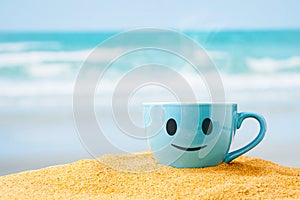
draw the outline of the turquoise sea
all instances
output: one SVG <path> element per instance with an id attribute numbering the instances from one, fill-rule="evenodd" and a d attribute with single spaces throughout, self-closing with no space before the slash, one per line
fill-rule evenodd
<path id="1" fill-rule="evenodd" d="M 26 32 L 10 33 L 2 32 L 0 36 L 0 175 L 6 174 L 58 164 L 67 163 L 79 159 L 91 157 L 84 149 L 76 132 L 72 110 L 72 96 L 76 77 L 82 64 L 92 50 L 100 43 L 119 32 L 83 32 L 77 33 Z M 254 111 L 263 114 L 266 118 L 268 125 L 266 137 L 258 147 L 247 154 L 262 158 L 284 165 L 295 167 L 300 167 L 299 151 L 300 133 L 300 74 L 300 30 L 251 30 L 231 31 L 217 31 L 213 32 L 195 31 L 183 32 L 188 36 L 200 44 L 206 50 L 219 71 L 224 85 L 226 100 L 238 102 L 240 111 Z M 237 148 L 253 138 L 257 129 L 256 123 L 249 119 L 238 132 L 232 148 Z M 143 142 L 137 143 L 131 149 L 131 151 L 147 150 Z M 113 124 L 108 124 L 109 130 L 114 132 Z M 110 90 L 112 86 L 108 82 L 106 90 Z M 122 73 L 123 68 L 121 66 L 118 70 Z"/>

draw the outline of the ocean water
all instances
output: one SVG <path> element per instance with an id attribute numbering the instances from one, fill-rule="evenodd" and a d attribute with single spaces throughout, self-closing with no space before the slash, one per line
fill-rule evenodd
<path id="1" fill-rule="evenodd" d="M 84 61 L 98 44 L 118 33 L 115 32 L 59 33 L 23 33 L 0 33 L 0 175 L 57 164 L 67 163 L 79 159 L 91 157 L 80 141 L 73 118 L 72 105 L 72 98 L 76 77 Z M 207 52 L 221 75 L 227 101 L 238 102 L 240 111 L 252 111 L 262 113 L 267 120 L 268 128 L 265 138 L 261 144 L 247 154 L 262 158 L 284 165 L 295 167 L 300 167 L 299 148 L 300 137 L 299 133 L 300 126 L 300 30 L 275 30 L 253 31 L 183 32 L 201 45 Z M 145 99 L 166 100 L 174 100 L 171 94 L 153 85 L 151 94 L 142 91 L 134 96 L 130 110 L 137 124 L 142 125 L 140 110 L 135 110 L 134 104 Z M 113 77 L 122 76 L 127 66 L 135 62 L 140 64 L 154 57 L 160 61 L 168 60 L 163 53 L 151 52 L 138 52 L 133 56 L 127 58 L 114 66 Z M 102 85 L 102 89 L 96 97 L 97 108 L 101 116 L 109 115 L 105 110 L 110 103 L 109 97 L 117 81 L 109 77 Z M 252 139 L 258 130 L 257 125 L 254 121 L 246 120 L 241 129 L 237 132 L 232 149 L 242 146 Z M 182 73 L 188 72 L 185 76 L 196 89 L 196 96 L 201 101 L 209 101 L 209 97 L 203 84 L 197 85 L 197 81 L 202 81 L 186 68 Z M 126 141 L 115 138 L 115 143 L 129 151 L 138 151 L 147 150 L 148 146 L 142 141 Z M 111 132 L 119 132 L 114 124 L 108 120 L 104 129 Z M 103 50 L 102 55 L 109 55 L 115 48 Z M 103 144 L 99 140 L 99 145 L 103 152 L 109 152 Z M 181 65 L 175 58 L 173 65 Z"/>

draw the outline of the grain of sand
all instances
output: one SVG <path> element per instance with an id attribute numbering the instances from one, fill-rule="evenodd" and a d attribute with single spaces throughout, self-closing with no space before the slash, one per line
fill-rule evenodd
<path id="1" fill-rule="evenodd" d="M 260 159 L 243 156 L 233 161 L 229 164 L 224 163 L 215 167 L 186 169 L 178 169 L 157 164 L 155 159 L 151 153 L 145 151 L 145 153 L 125 155 L 106 155 L 97 160 L 82 160 L 69 164 L 57 166 L 0 177 L 0 199 L 300 199 L 300 168 L 291 168 L 282 166 Z"/>

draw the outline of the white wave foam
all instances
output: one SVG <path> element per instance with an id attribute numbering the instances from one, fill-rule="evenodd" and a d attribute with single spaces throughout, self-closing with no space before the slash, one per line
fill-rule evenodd
<path id="1" fill-rule="evenodd" d="M 65 64 L 62 63 L 58 64 L 46 64 L 32 65 L 28 67 L 27 71 L 31 76 L 31 77 L 50 78 L 56 76 L 69 75 L 74 74 L 74 71 L 71 70 L 71 65 L 69 64 Z"/>
<path id="2" fill-rule="evenodd" d="M 275 93 L 280 90 L 293 93 L 300 90 L 300 74 L 290 74 L 255 75 L 243 74 L 244 75 L 221 74 L 222 79 L 225 92 L 244 93 L 251 93 L 254 91 L 270 91 Z M 17 81 L 13 80 L 0 80 L 0 96 L 46 95 L 53 95 L 70 94 L 72 93 L 75 80 L 75 76 L 62 79 L 45 79 L 21 80 Z M 200 95 L 205 95 L 200 92 L 207 92 L 206 84 L 202 78 L 196 74 L 187 73 L 182 75 L 192 87 L 199 89 Z M 107 77 L 101 81 L 101 91 L 105 93 L 104 95 L 112 93 L 119 79 L 115 77 Z M 51 73 L 54 75 L 61 72 L 61 66 L 54 66 L 52 72 L 48 72 L 47 70 L 41 72 L 37 70 L 36 72 L 37 76 L 41 76 L 45 73 Z M 152 94 L 152 89 L 149 94 Z M 149 73 L 147 76 L 151 76 Z"/>
<path id="3" fill-rule="evenodd" d="M 223 72 L 219 72 L 223 85 L 225 89 L 237 91 L 242 90 L 260 90 L 271 89 L 269 90 L 300 88 L 300 73 L 286 72 L 288 73 L 271 73 L 267 74 L 257 73 L 232 74 Z M 198 75 L 194 70 L 189 67 L 187 67 L 180 70 L 179 73 L 192 85 L 196 87 L 206 87 L 205 76 L 210 76 L 211 74 L 205 72 L 201 75 Z"/>
<path id="4" fill-rule="evenodd" d="M 207 54 L 213 59 L 224 59 L 228 57 L 229 56 L 228 52 L 224 51 L 207 51 Z"/>
<path id="5" fill-rule="evenodd" d="M 30 50 L 38 48 L 43 48 L 47 47 L 47 49 L 57 49 L 61 48 L 61 46 L 59 42 L 52 41 L 42 42 L 37 42 L 32 41 L 28 42 L 4 42 L 0 43 L 0 52 L 6 52 L 23 51 Z"/>
<path id="6" fill-rule="evenodd" d="M 54 52 L 46 52 L 37 51 L 33 52 L 29 52 L 11 53 L 6 53 L 0 54 L 0 66 L 5 66 L 5 67 L 9 66 L 24 65 L 36 64 L 44 62 L 80 62 L 84 60 L 84 58 L 88 55 L 89 51 L 74 51 L 66 52 L 62 51 Z"/>
<path id="7" fill-rule="evenodd" d="M 36 65 L 40 63 L 47 62 L 84 62 L 86 58 L 89 58 L 89 61 L 98 62 L 109 61 L 113 59 L 117 55 L 121 55 L 121 49 L 117 48 L 107 48 L 109 49 L 101 48 L 97 48 L 95 52 L 94 50 L 92 56 L 88 57 L 92 51 L 92 49 L 76 51 L 39 51 L 11 53 L 0 53 L 0 67 L 4 67 L 20 65 L 22 66 L 27 65 Z"/>
<path id="8" fill-rule="evenodd" d="M 274 72 L 283 70 L 300 69 L 300 56 L 294 56 L 286 59 L 282 59 L 264 58 L 259 59 L 251 58 L 247 58 L 246 61 L 247 65 L 253 70 L 259 72 Z"/>
<path id="9" fill-rule="evenodd" d="M 3 81 L 3 79 L 0 83 L 0 89 L 1 93 L 0 93 L 2 97 L 12 97 L 33 96 L 54 95 L 65 95 L 72 94 L 74 85 L 73 81 L 51 80 L 46 81 L 42 80 L 34 81 Z"/>
<path id="10" fill-rule="evenodd" d="M 243 91 L 252 90 L 264 90 L 268 89 L 271 90 L 284 89 L 289 90 L 296 89 L 296 88 L 300 89 L 300 74 L 294 73 L 287 73 L 285 74 L 272 74 L 268 75 L 260 74 L 244 74 L 236 75 L 226 74 L 222 74 L 223 83 L 225 87 L 226 87 L 230 90 L 245 90 Z"/>
<path id="11" fill-rule="evenodd" d="M 271 75 L 264 76 L 260 75 L 230 75 L 222 74 L 225 96 L 225 100 L 231 102 L 236 102 L 240 104 L 247 105 L 251 104 L 265 108 L 270 107 L 295 106 L 295 109 L 299 109 L 300 93 L 300 75 L 297 74 Z M 28 110 L 28 108 L 36 108 L 38 105 L 46 107 L 51 106 L 58 107 L 65 106 L 71 106 L 75 80 L 71 79 L 65 80 L 34 79 L 29 81 L 0 80 L 0 105 L 1 109 L 9 109 L 23 107 Z M 160 88 L 157 86 L 147 86 L 137 91 L 130 98 L 128 102 L 132 108 L 138 106 L 143 102 L 156 101 L 177 101 L 176 97 L 165 88 Z M 95 106 L 99 106 L 103 109 L 110 109 L 112 98 L 118 80 L 106 78 L 101 84 L 101 90 L 95 91 Z M 194 91 L 197 101 L 204 102 L 211 101 L 210 91 L 207 89 L 205 84 L 199 84 L 199 77 L 196 77 L 195 74 L 185 76 Z M 124 91 L 119 94 L 117 98 L 123 98 L 127 97 L 126 93 L 135 91 Z M 82 91 L 80 97 L 85 98 L 86 91 Z M 178 82 L 178 88 L 183 86 Z M 84 103 L 87 101 L 81 101 Z"/>

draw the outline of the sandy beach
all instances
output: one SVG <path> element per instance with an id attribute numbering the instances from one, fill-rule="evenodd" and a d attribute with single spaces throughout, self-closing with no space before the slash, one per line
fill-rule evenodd
<path id="1" fill-rule="evenodd" d="M 28 171 L 0 177 L 0 199 L 99 199 L 300 199 L 300 168 L 293 168 L 281 166 L 265 160 L 243 156 L 228 164 L 223 163 L 215 167 L 186 169 L 178 169 L 158 164 L 152 154 L 147 152 L 137 154 L 119 155 L 110 154 L 105 155 L 98 159 L 82 160 L 69 164 L 50 167 L 32 171 Z"/>

